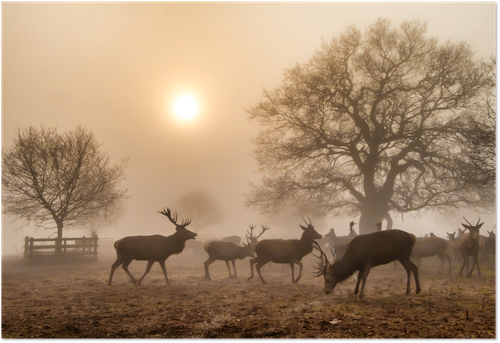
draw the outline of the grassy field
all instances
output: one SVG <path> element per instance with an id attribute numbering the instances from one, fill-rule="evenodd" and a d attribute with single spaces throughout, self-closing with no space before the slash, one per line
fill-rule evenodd
<path id="1" fill-rule="evenodd" d="M 441 269 L 436 258 L 424 259 L 420 269 L 422 292 L 415 295 L 415 284 L 412 276 L 412 295 L 405 296 L 406 274 L 402 266 L 391 264 L 374 268 L 369 275 L 363 301 L 351 294 L 356 282 L 351 278 L 338 285 L 333 294 L 327 295 L 322 291 L 323 279 L 314 277 L 313 266 L 316 262 L 312 256 L 305 257 L 303 277 L 296 285 L 292 283 L 289 265 L 266 265 L 261 271 L 268 284 L 263 285 L 257 276 L 249 282 L 249 260 L 237 261 L 238 279 L 229 279 L 225 263 L 220 261 L 214 262 L 210 269 L 212 281 L 205 281 L 203 265 L 206 256 L 173 256 L 167 260 L 167 269 L 171 284 L 166 286 L 160 266 L 155 264 L 140 286 L 134 286 L 121 268 L 116 270 L 111 287 L 107 285 L 111 265 L 116 257 L 110 251 L 102 253 L 94 262 L 29 263 L 19 258 L 2 258 L 2 338 L 234 338 L 419 338 L 496 338 L 495 271 L 483 265 L 481 278 L 475 272 L 471 278 L 458 277 L 459 266 L 455 266 L 452 275 Z M 146 263 L 134 261 L 130 267 L 131 272 L 138 277 L 144 272 Z"/>

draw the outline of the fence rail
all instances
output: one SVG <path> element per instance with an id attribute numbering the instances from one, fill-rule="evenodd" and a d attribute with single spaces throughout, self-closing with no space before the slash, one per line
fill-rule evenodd
<path id="1" fill-rule="evenodd" d="M 34 257 L 55 255 L 78 256 L 78 255 L 92 257 L 97 257 L 98 237 L 84 237 L 72 238 L 62 238 L 60 241 L 56 238 L 41 238 L 25 237 L 24 254 L 25 258 L 30 259 Z"/>

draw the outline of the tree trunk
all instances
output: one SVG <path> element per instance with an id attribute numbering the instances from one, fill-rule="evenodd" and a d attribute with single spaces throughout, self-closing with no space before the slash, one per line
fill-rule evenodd
<path id="1" fill-rule="evenodd" d="M 62 253 L 62 247 L 63 229 L 63 223 L 58 221 L 57 224 L 57 233 L 56 246 L 55 251 L 56 255 L 61 255 Z"/>
<path id="2" fill-rule="evenodd" d="M 381 222 L 385 219 L 387 219 L 387 229 L 392 229 L 392 219 L 388 213 L 388 209 L 387 202 L 384 203 L 383 199 L 388 198 L 383 196 L 383 194 L 377 194 L 372 201 L 366 201 L 364 205 L 360 209 L 361 215 L 360 219 L 359 228 L 360 234 L 367 234 L 372 233 L 377 231 L 376 224 Z"/>

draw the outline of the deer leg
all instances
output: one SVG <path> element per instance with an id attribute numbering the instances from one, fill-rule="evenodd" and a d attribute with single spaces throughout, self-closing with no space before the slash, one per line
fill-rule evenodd
<path id="1" fill-rule="evenodd" d="M 133 261 L 131 260 L 127 261 L 122 264 L 122 267 L 131 279 L 134 284 L 138 284 L 137 283 L 135 279 L 131 273 L 129 272 L 128 268 L 129 264 Z"/>
<path id="2" fill-rule="evenodd" d="M 301 278 L 302 274 L 303 264 L 302 265 L 301 261 L 297 260 L 294 262 L 299 265 L 299 275 L 295 281 L 296 284 Z"/>
<path id="3" fill-rule="evenodd" d="M 228 271 L 230 280 L 232 277 L 232 275 L 230 269 L 230 265 L 228 260 L 225 260 L 225 264 L 226 264 Z"/>
<path id="4" fill-rule="evenodd" d="M 149 273 L 150 270 L 155 261 L 148 261 L 147 267 L 145 272 L 138 281 L 138 285 L 140 285 L 146 274 Z"/>
<path id="5" fill-rule="evenodd" d="M 418 274 L 418 267 L 408 259 L 409 260 L 399 259 L 400 263 L 402 264 L 405 269 L 407 273 L 407 286 L 406 295 L 410 294 L 411 290 L 410 283 L 411 285 L 411 272 L 413 272 L 415 277 L 416 285 L 417 290 L 416 293 L 420 293 L 420 288 Z"/>
<path id="6" fill-rule="evenodd" d="M 292 283 L 295 283 L 294 272 L 294 263 L 292 262 L 290 263 L 292 278 Z"/>
<path id="7" fill-rule="evenodd" d="M 481 274 L 480 275 L 479 265 L 478 256 L 476 255 L 477 256 L 473 256 L 473 261 L 472 266 L 469 273 L 468 272 L 468 276 L 471 276 L 474 268 L 474 265 L 477 265 L 478 273 L 479 277 Z"/>
<path id="8" fill-rule="evenodd" d="M 254 273 L 253 268 L 254 264 L 258 262 L 258 258 L 253 258 L 255 259 L 251 259 L 250 262 L 251 275 L 250 276 L 248 279 L 249 280 L 253 278 L 254 277 Z"/>
<path id="9" fill-rule="evenodd" d="M 359 287 L 361 280 L 361 275 L 363 271 L 363 269 L 360 269 L 358 273 L 357 281 L 356 286 L 354 291 L 354 295 L 357 295 L 359 291 Z"/>
<path id="10" fill-rule="evenodd" d="M 479 264 L 479 261 L 477 261 L 476 264 L 478 272 L 478 275 L 481 276 Z"/>
<path id="11" fill-rule="evenodd" d="M 463 256 L 462 255 L 463 259 L 462 266 L 460 270 L 459 274 L 461 277 L 463 269 L 466 263 L 467 261 L 468 263 L 468 257 L 466 262 L 466 258 Z M 467 274 L 467 270 L 466 268 L 466 272 Z"/>
<path id="12" fill-rule="evenodd" d="M 204 280 L 212 280 L 210 279 L 209 270 L 209 265 L 215 261 L 216 260 L 211 257 L 210 256 L 208 260 L 204 262 L 205 273 L 205 277 Z"/>
<path id="13" fill-rule="evenodd" d="M 363 268 L 363 272 L 361 276 L 362 280 L 362 284 L 360 294 L 359 296 L 361 300 L 364 296 L 364 290 L 366 282 L 367 277 L 371 268 L 370 266 L 365 266 L 367 267 Z"/>
<path id="14" fill-rule="evenodd" d="M 166 284 L 170 284 L 169 280 L 167 276 L 167 273 L 165 265 L 165 261 L 159 261 L 159 263 L 164 274 L 166 282 Z"/>
<path id="15" fill-rule="evenodd" d="M 256 264 L 255 268 L 261 280 L 262 284 L 266 284 L 267 283 L 262 276 L 260 270 L 262 267 L 263 266 L 269 262 L 270 261 L 264 261 L 266 262 L 261 262 L 257 263 L 257 266 Z"/>
<path id="16" fill-rule="evenodd" d="M 112 264 L 110 276 L 109 278 L 108 285 L 111 285 L 112 281 L 113 274 L 116 269 L 119 265 L 123 263 L 121 260 L 122 259 L 117 259 L 113 265 Z"/>
<path id="17" fill-rule="evenodd" d="M 235 265 L 235 260 L 232 260 L 232 262 L 234 273 L 234 277 L 236 280 L 237 276 Z"/>

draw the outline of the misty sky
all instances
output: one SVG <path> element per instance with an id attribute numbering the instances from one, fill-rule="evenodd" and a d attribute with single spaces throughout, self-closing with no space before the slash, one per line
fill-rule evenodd
<path id="1" fill-rule="evenodd" d="M 308 61 L 320 47 L 322 39 L 329 40 L 353 24 L 362 31 L 380 17 L 390 18 L 395 28 L 404 20 L 427 21 L 428 36 L 438 36 L 440 41 L 466 41 L 479 58 L 487 59 L 495 54 L 495 2 L 451 3 L 104 3 L 52 3 L 2 2 L 2 147 L 10 147 L 16 128 L 44 125 L 57 128 L 60 133 L 74 129 L 80 124 L 93 132 L 105 151 L 117 162 L 121 157 L 130 157 L 123 187 L 129 189 L 125 212 L 120 222 L 100 236 L 117 238 L 140 234 L 173 234 L 174 225 L 156 211 L 168 206 L 175 211 L 175 203 L 183 193 L 202 188 L 215 199 L 226 220 L 220 224 L 199 232 L 203 235 L 244 234 L 249 224 L 268 224 L 272 221 L 244 207 L 244 193 L 249 191 L 248 181 L 259 181 L 251 143 L 259 128 L 257 123 L 249 121 L 245 109 L 260 99 L 263 88 L 271 89 L 281 84 L 283 70 Z M 430 212 L 414 220 L 393 215 L 395 227 L 415 233 L 422 227 L 422 232 L 434 231 L 439 237 L 457 229 L 462 221 L 460 216 L 439 217 L 427 222 Z M 21 252 L 23 236 L 47 237 L 53 232 L 35 231 L 30 227 L 15 232 L 23 223 L 4 216 L 2 220 L 3 253 Z M 173 115 L 174 99 L 189 93 L 198 103 L 199 108 L 196 119 L 183 123 Z M 318 232 L 325 234 L 334 225 L 340 234 L 347 234 L 349 218 L 334 218 L 315 223 Z M 484 231 L 493 229 L 494 215 L 482 214 Z M 266 234 L 280 235 L 279 223 Z M 301 233 L 297 222 L 291 236 L 299 237 Z M 477 213 L 467 213 L 471 222 L 477 221 Z M 65 236 L 83 235 L 79 232 L 65 232 Z"/>

